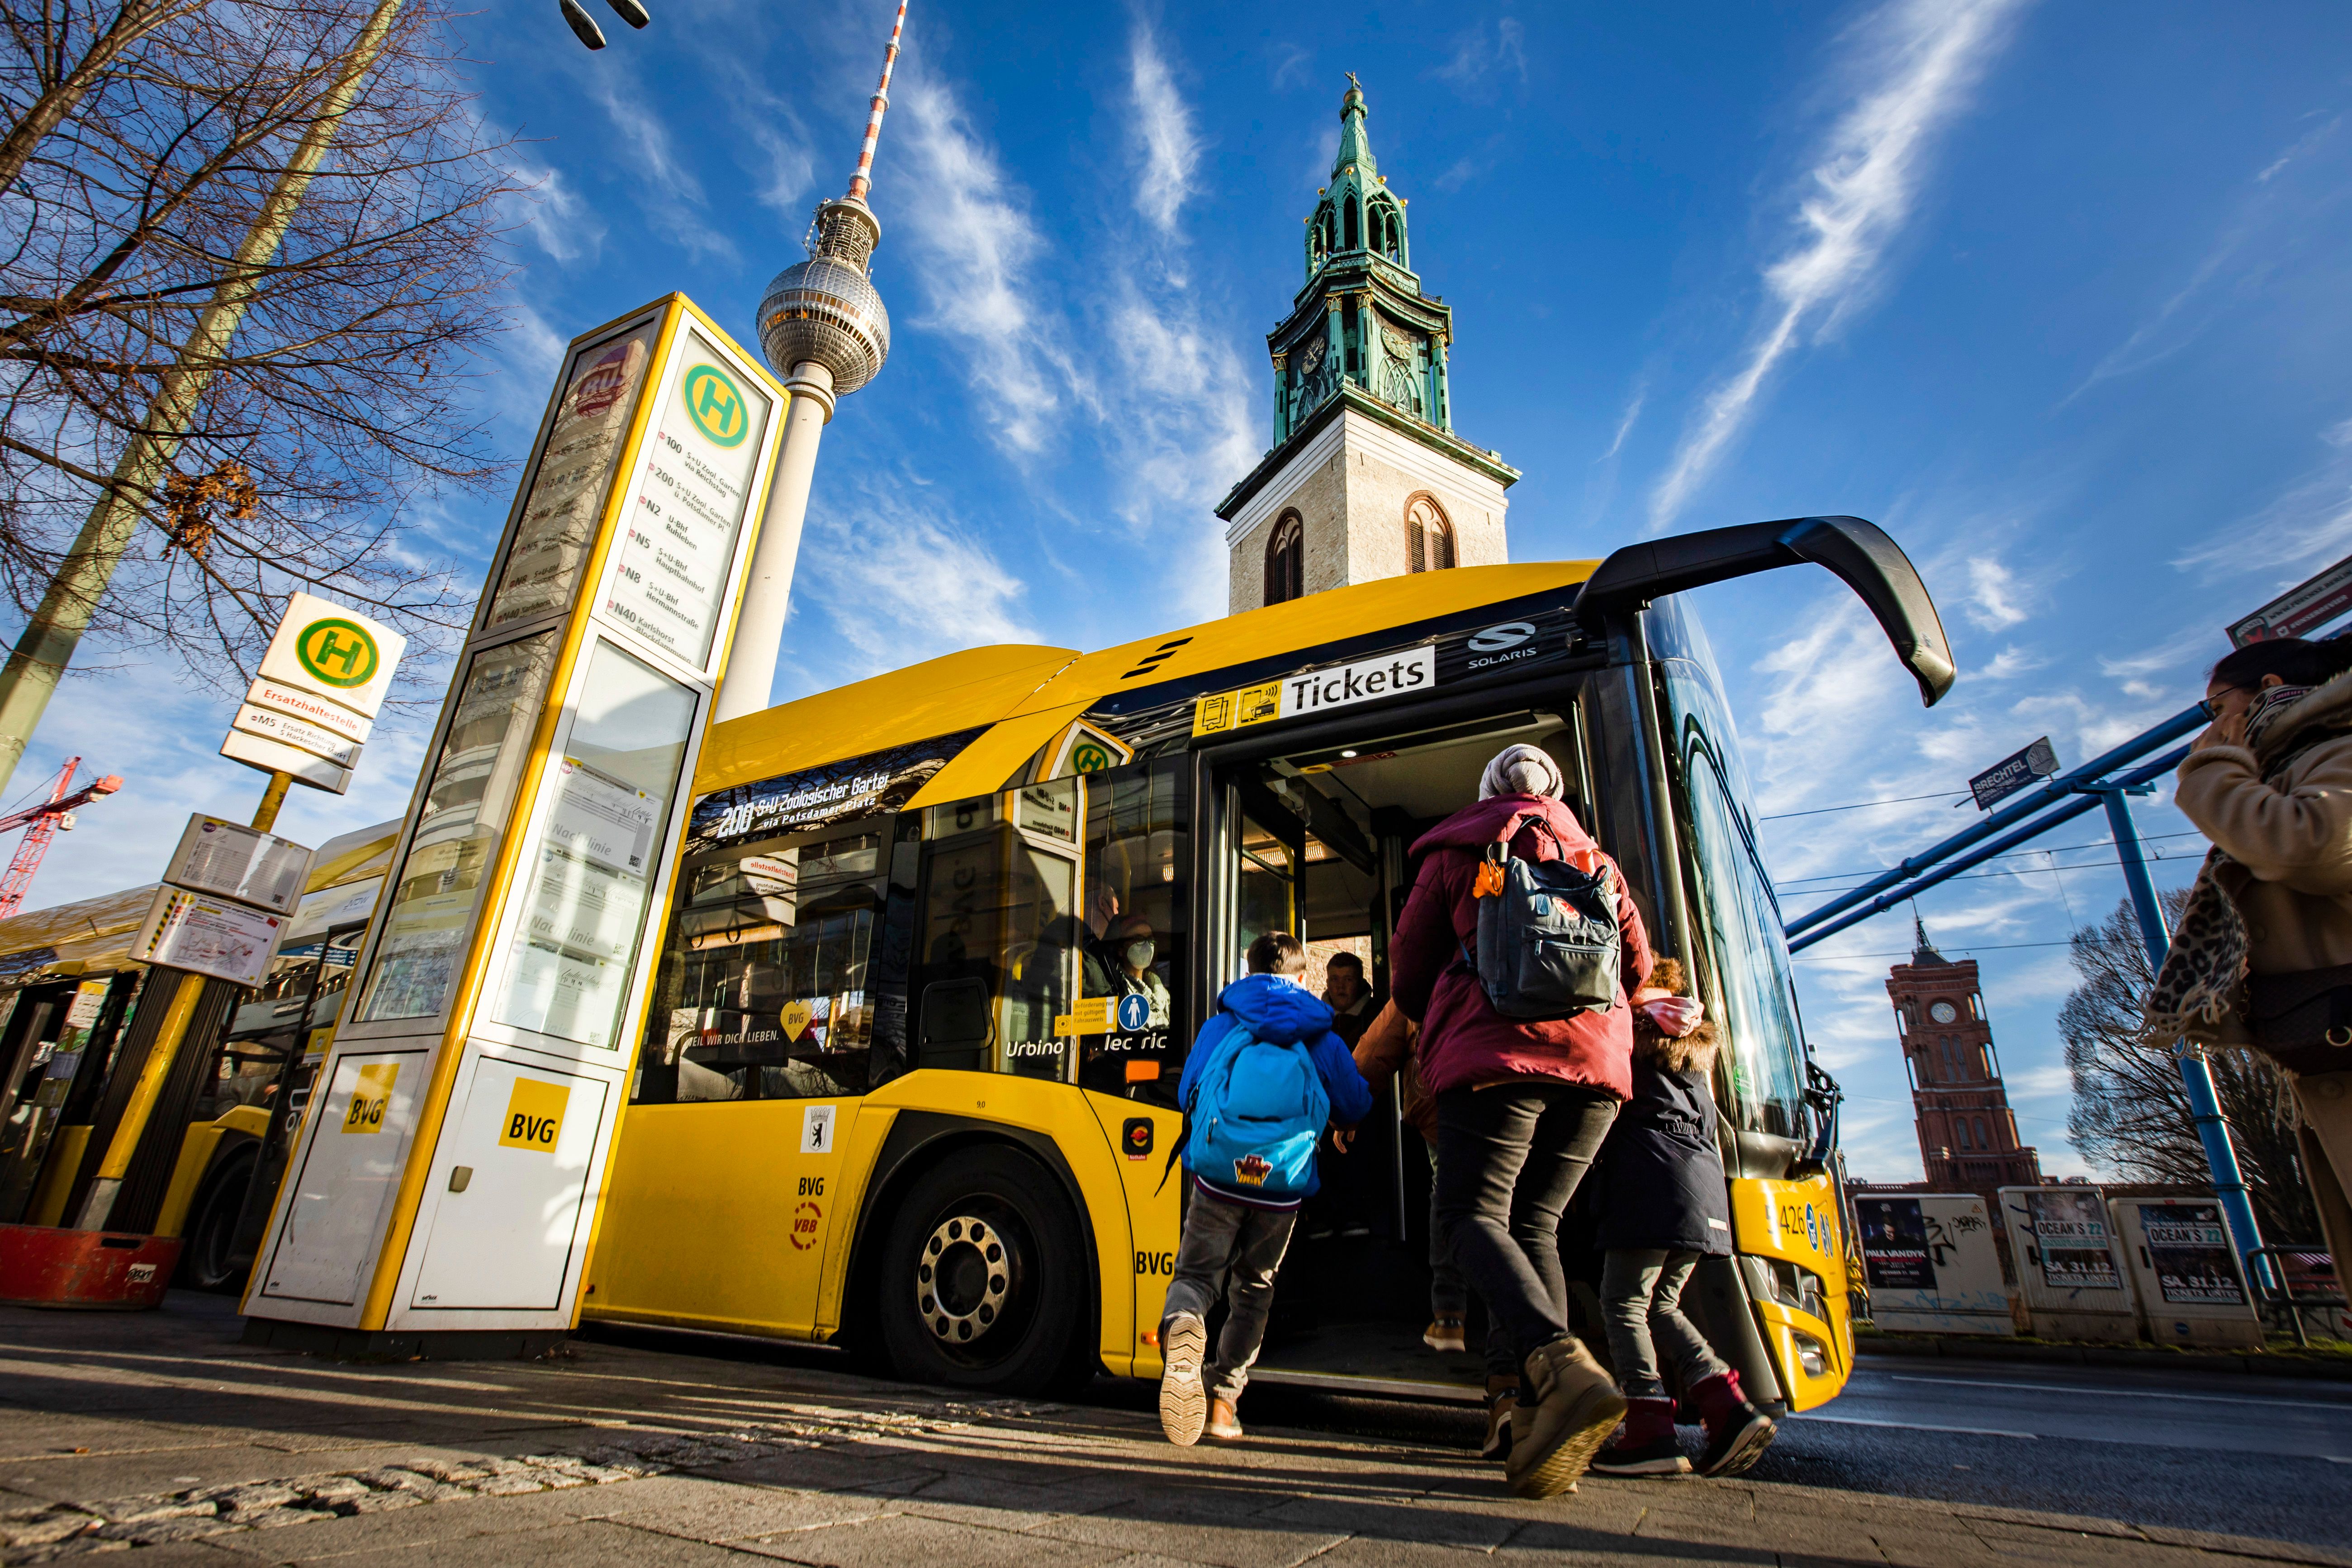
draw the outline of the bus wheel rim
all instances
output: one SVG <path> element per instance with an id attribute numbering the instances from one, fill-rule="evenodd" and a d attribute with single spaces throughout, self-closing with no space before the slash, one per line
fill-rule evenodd
<path id="1" fill-rule="evenodd" d="M 931 1335 L 944 1344 L 961 1348 L 975 1343 L 1003 1321 L 1004 1304 L 1011 1292 L 1013 1265 L 1010 1237 L 992 1221 L 971 1214 L 956 1214 L 941 1221 L 926 1240 L 918 1258 L 913 1284 L 919 1316 Z"/>

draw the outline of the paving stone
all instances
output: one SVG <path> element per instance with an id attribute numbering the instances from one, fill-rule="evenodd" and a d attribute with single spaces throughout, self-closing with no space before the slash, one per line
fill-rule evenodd
<path id="1" fill-rule="evenodd" d="M 868 1521 L 783 1532 L 731 1542 L 738 1549 L 822 1568 L 900 1568 L 910 1563 L 952 1563 L 961 1568 L 1089 1568 L 1129 1553 L 1136 1542 L 1108 1545 L 1039 1539 L 1036 1535 L 993 1531 L 921 1516 L 896 1513 L 878 1515 Z"/>
<path id="2" fill-rule="evenodd" d="M 708 1542 L 721 1542 L 772 1534 L 781 1531 L 815 1528 L 871 1519 L 893 1505 L 861 1496 L 732 1484 L 696 1478 L 677 1478 L 667 1497 L 640 1499 L 640 1491 L 622 1491 L 611 1495 L 609 1519 L 640 1529 Z"/>

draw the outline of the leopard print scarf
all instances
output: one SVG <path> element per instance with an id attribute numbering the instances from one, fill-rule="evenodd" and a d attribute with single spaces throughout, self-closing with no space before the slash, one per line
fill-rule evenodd
<path id="1" fill-rule="evenodd" d="M 2218 846 L 2208 852 L 2172 937 L 2168 955 L 2144 1004 L 2143 1041 L 2163 1047 L 2185 1037 L 2199 1044 L 2215 1043 L 2224 1018 L 2234 1010 L 2242 1020 L 2250 939 L 2242 914 L 2219 880 L 2220 872 L 2235 863 Z M 2342 732 L 2331 727 L 2316 724 L 2296 734 L 2276 755 L 2263 757 L 2263 742 L 2281 716 L 2313 688 L 2284 686 L 2263 689 L 2248 710 L 2246 744 L 2257 752 L 2265 784 L 2274 778 L 2306 750 Z"/>

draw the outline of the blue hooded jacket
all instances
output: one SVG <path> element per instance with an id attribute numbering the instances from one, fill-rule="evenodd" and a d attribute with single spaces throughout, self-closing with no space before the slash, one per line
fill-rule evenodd
<path id="1" fill-rule="evenodd" d="M 1239 1023 L 1258 1039 L 1271 1043 L 1305 1042 L 1331 1102 L 1331 1121 L 1340 1126 L 1354 1126 L 1372 1109 L 1373 1092 L 1356 1067 L 1349 1050 L 1332 1027 L 1333 1014 L 1329 1006 L 1299 984 L 1285 976 L 1252 973 L 1228 985 L 1219 996 L 1219 1011 L 1203 1025 L 1192 1045 L 1178 1088 L 1179 1104 L 1189 1114 L 1202 1068 L 1214 1054 L 1217 1046 Z M 1234 1195 L 1203 1181 L 1222 1196 Z"/>

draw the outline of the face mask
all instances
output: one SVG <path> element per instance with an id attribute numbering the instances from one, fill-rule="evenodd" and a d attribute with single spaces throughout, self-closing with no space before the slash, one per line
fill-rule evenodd
<path id="1" fill-rule="evenodd" d="M 1127 947 L 1125 955 L 1129 967 L 1138 971 L 1147 969 L 1152 962 L 1157 949 L 1152 941 L 1133 942 Z"/>

